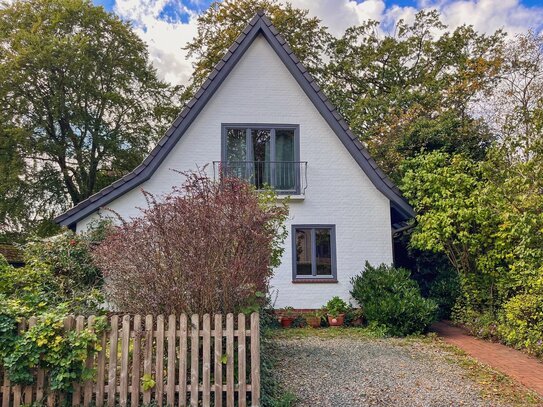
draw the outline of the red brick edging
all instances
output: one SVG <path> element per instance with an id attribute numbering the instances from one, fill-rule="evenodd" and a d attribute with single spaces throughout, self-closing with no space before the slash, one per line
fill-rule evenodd
<path id="1" fill-rule="evenodd" d="M 436 332 L 445 342 L 455 345 L 477 360 L 495 369 L 519 382 L 528 388 L 543 396 L 543 362 L 522 352 L 498 343 L 491 342 L 479 339 L 469 335 L 464 329 L 453 326 L 446 322 L 438 322 L 432 325 L 432 331 Z"/>

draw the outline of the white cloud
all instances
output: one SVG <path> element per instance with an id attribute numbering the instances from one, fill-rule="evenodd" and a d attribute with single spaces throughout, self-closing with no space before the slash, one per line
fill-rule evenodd
<path id="1" fill-rule="evenodd" d="M 359 24 L 369 19 L 381 21 L 383 30 L 391 30 L 400 18 L 408 22 L 412 21 L 417 11 L 422 8 L 439 10 L 445 23 L 451 28 L 464 24 L 471 24 L 479 31 L 489 33 L 501 28 L 512 34 L 524 31 L 530 28 L 540 28 L 543 20 L 543 7 L 525 7 L 517 0 L 419 0 L 416 8 L 393 5 L 387 8 L 384 0 L 364 0 L 359 2 L 352 0 L 290 0 L 294 6 L 310 10 L 310 15 L 319 17 L 334 35 L 340 35 L 348 27 Z M 191 61 L 186 61 L 186 52 L 181 48 L 196 35 L 196 14 L 193 7 L 202 5 L 201 0 L 116 0 L 114 11 L 124 19 L 132 21 L 137 32 L 148 45 L 151 58 L 161 77 L 172 83 L 187 83 L 192 71 Z M 168 19 L 161 16 L 164 7 L 172 8 L 189 17 L 185 22 L 175 19 Z"/>
<path id="2" fill-rule="evenodd" d="M 114 11 L 122 18 L 132 22 L 137 33 L 148 45 L 150 57 L 153 64 L 157 69 L 161 78 L 173 84 L 183 84 L 187 83 L 192 72 L 191 62 L 186 59 L 187 53 L 181 48 L 197 34 L 196 18 L 197 14 L 179 1 L 172 3 L 167 0 L 116 0 Z M 183 14 L 188 15 L 188 22 L 184 22 L 161 17 L 161 13 L 165 6 L 174 7 Z"/>

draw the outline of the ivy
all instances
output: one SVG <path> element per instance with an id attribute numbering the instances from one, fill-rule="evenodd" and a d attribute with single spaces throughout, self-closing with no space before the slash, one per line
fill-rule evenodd
<path id="1" fill-rule="evenodd" d="M 6 369 L 12 382 L 18 384 L 30 384 L 34 381 L 33 371 L 37 368 L 42 368 L 48 371 L 51 383 L 51 389 L 65 391 L 70 389 L 73 382 L 79 382 L 91 379 L 95 371 L 86 367 L 85 362 L 89 353 L 100 351 L 99 336 L 106 326 L 105 317 L 97 317 L 93 329 L 86 328 L 78 332 L 73 330 L 65 331 L 64 322 L 66 315 L 62 308 L 47 312 L 42 315 L 34 326 L 19 334 L 15 333 L 19 319 L 13 315 L 0 314 L 0 353 L 3 365 Z"/>

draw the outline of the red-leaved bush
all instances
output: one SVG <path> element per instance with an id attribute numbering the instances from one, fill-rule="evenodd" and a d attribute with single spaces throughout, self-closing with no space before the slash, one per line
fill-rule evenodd
<path id="1" fill-rule="evenodd" d="M 147 314 L 237 312 L 255 304 L 258 294 L 266 292 L 274 266 L 278 265 L 285 233 L 283 224 L 288 212 L 285 204 L 278 205 L 271 193 L 258 193 L 245 181 L 230 178 L 215 182 L 201 172 L 185 173 L 186 183 L 160 199 L 144 191 L 148 205 L 137 219 L 122 220 L 119 226 L 111 227 L 105 239 L 93 252 L 94 260 L 104 273 L 107 299 L 123 312 Z"/>

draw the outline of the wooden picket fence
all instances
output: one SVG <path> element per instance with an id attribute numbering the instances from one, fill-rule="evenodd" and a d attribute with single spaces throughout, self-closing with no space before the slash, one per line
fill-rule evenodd
<path id="1" fill-rule="evenodd" d="M 27 405 L 37 401 L 49 406 L 69 405 L 78 406 L 136 406 L 153 404 L 160 406 L 256 406 L 260 405 L 260 349 L 259 315 L 254 312 L 247 321 L 245 315 L 208 315 L 170 315 L 167 319 L 163 316 L 111 316 L 108 321 L 109 327 L 101 335 L 101 351 L 88 356 L 86 365 L 96 370 L 95 379 L 84 383 L 74 383 L 72 391 L 66 394 L 49 391 L 47 373 L 41 369 L 36 369 L 34 384 L 26 386 L 11 385 L 7 374 L 0 369 L 0 398 L 2 407 Z M 92 329 L 96 317 L 68 316 L 64 322 L 65 329 Z M 20 328 L 24 330 L 36 323 L 36 318 L 30 318 L 27 325 L 23 320 Z M 150 379 L 156 383 L 151 388 L 142 384 Z"/>

